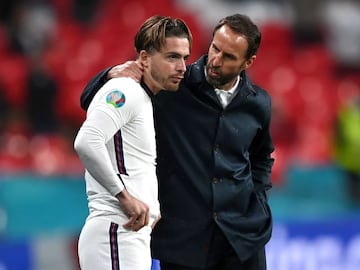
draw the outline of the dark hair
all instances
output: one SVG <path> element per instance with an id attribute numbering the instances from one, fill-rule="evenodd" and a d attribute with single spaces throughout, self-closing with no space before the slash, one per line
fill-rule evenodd
<path id="1" fill-rule="evenodd" d="M 184 21 L 178 18 L 174 18 L 155 15 L 147 19 L 141 26 L 139 30 L 136 34 L 134 39 L 134 43 L 136 50 L 138 53 L 142 50 L 147 50 L 145 51 L 150 52 L 154 50 L 159 51 L 165 43 L 165 39 L 169 37 L 183 37 L 188 39 L 191 50 L 192 42 L 192 35 L 189 28 Z"/>
<path id="2" fill-rule="evenodd" d="M 258 28 L 251 20 L 248 16 L 240 14 L 234 14 L 221 19 L 215 27 L 213 32 L 213 36 L 219 28 L 225 25 L 229 26 L 234 32 L 239 34 L 245 37 L 248 42 L 248 49 L 246 54 L 246 58 L 249 59 L 251 56 L 256 55 L 261 42 L 261 33 Z"/>

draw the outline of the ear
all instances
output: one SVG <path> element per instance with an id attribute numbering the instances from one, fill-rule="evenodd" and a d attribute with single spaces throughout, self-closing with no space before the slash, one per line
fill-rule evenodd
<path id="1" fill-rule="evenodd" d="M 251 56 L 248 60 L 247 59 L 244 65 L 244 69 L 246 69 L 250 68 L 253 64 L 256 58 L 256 55 Z"/>
<path id="2" fill-rule="evenodd" d="M 150 62 L 150 56 L 145 50 L 141 50 L 139 54 L 139 60 L 143 67 L 145 67 L 149 66 Z"/>

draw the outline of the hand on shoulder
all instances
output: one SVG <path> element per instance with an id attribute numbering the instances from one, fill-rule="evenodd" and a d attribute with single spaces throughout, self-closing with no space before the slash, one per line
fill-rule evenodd
<path id="1" fill-rule="evenodd" d="M 143 74 L 143 68 L 141 64 L 137 61 L 128 61 L 124 63 L 117 65 L 110 69 L 107 75 L 107 79 L 122 77 L 129 77 L 138 82 L 140 82 Z"/>

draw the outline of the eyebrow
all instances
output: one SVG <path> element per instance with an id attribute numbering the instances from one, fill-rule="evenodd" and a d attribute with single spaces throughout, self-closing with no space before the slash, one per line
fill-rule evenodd
<path id="1" fill-rule="evenodd" d="M 184 58 L 189 56 L 189 54 L 184 55 L 184 56 L 181 54 L 177 52 L 169 51 L 170 52 L 165 52 L 165 55 L 171 56 L 175 56 L 179 58 Z"/>
<path id="2" fill-rule="evenodd" d="M 232 59 L 237 59 L 237 57 L 233 54 L 225 52 L 223 52 L 223 55 Z M 220 50 L 216 45 L 215 43 L 212 43 L 212 46 L 216 48 L 216 49 L 220 51 Z"/>

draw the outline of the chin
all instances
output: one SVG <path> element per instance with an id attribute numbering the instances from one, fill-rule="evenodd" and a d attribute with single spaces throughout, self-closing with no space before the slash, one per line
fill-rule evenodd
<path id="1" fill-rule="evenodd" d="M 175 88 L 168 88 L 167 91 L 175 92 L 179 90 L 179 87 Z"/>
<path id="2" fill-rule="evenodd" d="M 179 85 L 181 84 L 170 84 L 172 85 L 168 85 L 166 89 L 169 91 L 172 91 L 173 92 L 178 90 L 179 89 Z"/>

